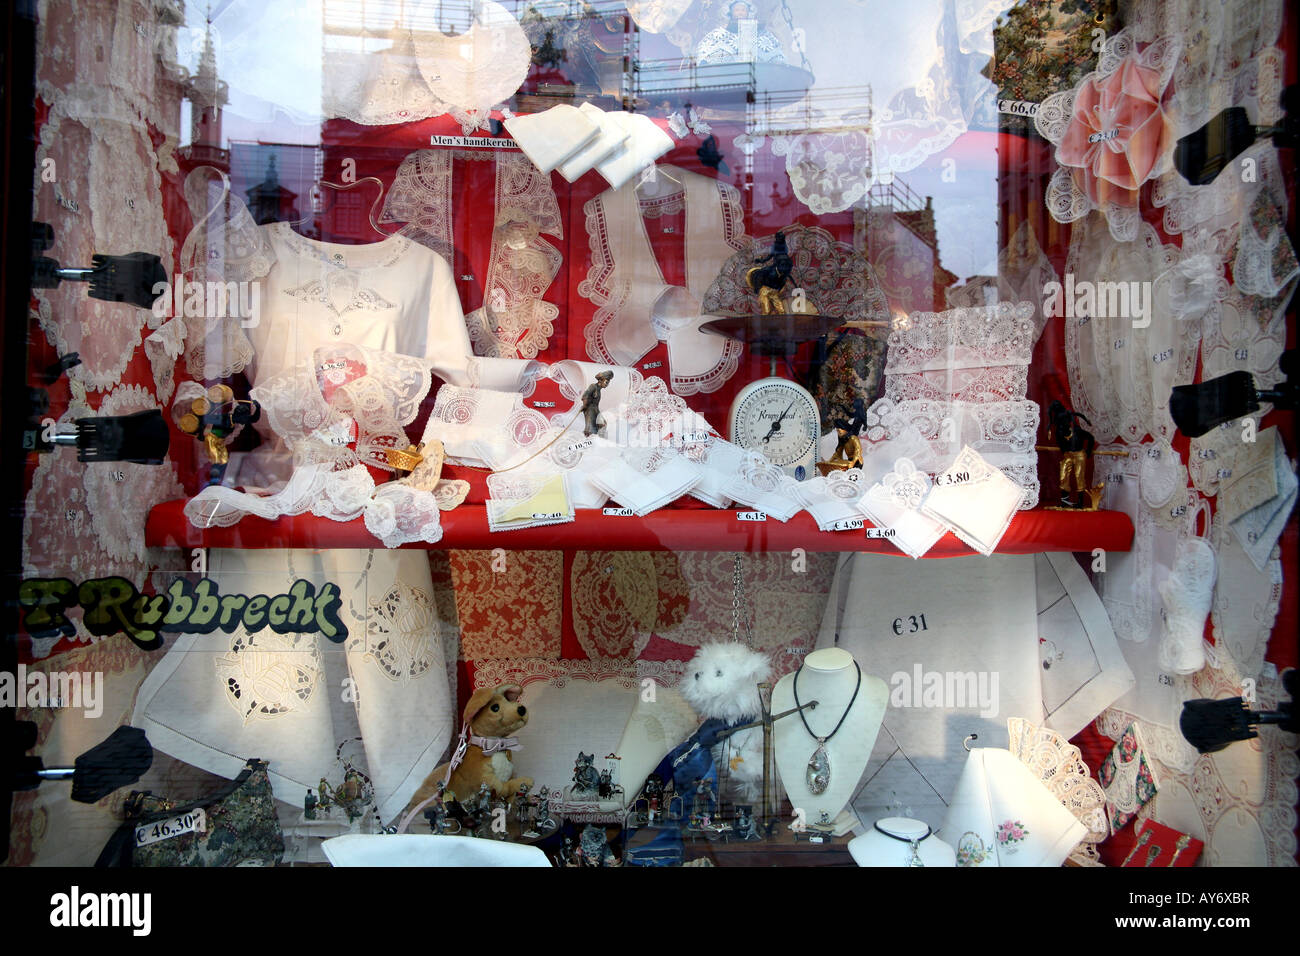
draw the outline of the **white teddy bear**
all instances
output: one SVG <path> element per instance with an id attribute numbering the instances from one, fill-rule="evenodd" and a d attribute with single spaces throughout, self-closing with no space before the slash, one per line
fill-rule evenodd
<path id="1" fill-rule="evenodd" d="M 771 665 L 766 655 L 738 643 L 730 642 L 703 645 L 688 665 L 679 686 L 680 692 L 702 718 L 718 718 L 732 724 L 758 720 L 762 713 L 757 684 L 771 677 Z M 730 783 L 728 797 L 743 802 L 755 803 L 762 798 L 763 736 L 761 726 L 741 731 L 714 749 L 714 759 L 721 773 Z M 725 769 L 721 763 L 724 747 L 729 757 Z"/>

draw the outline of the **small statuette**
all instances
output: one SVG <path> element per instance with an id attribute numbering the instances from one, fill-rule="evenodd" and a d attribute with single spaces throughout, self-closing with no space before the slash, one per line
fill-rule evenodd
<path id="1" fill-rule="evenodd" d="M 825 738 L 818 738 L 818 746 L 808 761 L 806 776 L 807 785 L 810 793 L 814 795 L 819 795 L 825 792 L 829 786 L 831 769 L 830 768 L 829 756 L 824 746 Z"/>

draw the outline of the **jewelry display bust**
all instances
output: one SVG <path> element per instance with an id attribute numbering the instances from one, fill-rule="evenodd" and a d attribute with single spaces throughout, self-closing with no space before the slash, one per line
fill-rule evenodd
<path id="1" fill-rule="evenodd" d="M 776 763 L 786 794 L 796 811 L 802 809 L 806 821 L 820 820 L 823 811 L 834 821 L 854 795 L 869 758 L 888 704 L 888 687 L 882 679 L 860 671 L 850 653 L 840 648 L 827 648 L 809 653 L 799 671 L 781 678 L 773 689 L 772 710 L 777 713 L 795 707 L 796 683 L 799 702 L 805 705 L 816 699 L 817 707 L 804 709 L 802 720 L 795 714 L 774 724 L 773 739 Z"/>
<path id="2" fill-rule="evenodd" d="M 863 867 L 904 867 L 913 866 L 936 867 L 956 867 L 956 854 L 952 847 L 935 836 L 929 826 L 921 821 L 903 817 L 889 817 L 877 821 L 868 831 L 849 842 L 848 849 L 856 863 Z"/>

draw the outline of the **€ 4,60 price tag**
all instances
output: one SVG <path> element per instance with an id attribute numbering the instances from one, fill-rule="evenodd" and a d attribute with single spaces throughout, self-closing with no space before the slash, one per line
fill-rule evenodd
<path id="1" fill-rule="evenodd" d="M 199 808 L 170 818 L 140 825 L 135 828 L 135 846 L 140 847 L 145 846 L 182 835 L 186 833 L 206 833 L 206 817 L 203 809 Z"/>

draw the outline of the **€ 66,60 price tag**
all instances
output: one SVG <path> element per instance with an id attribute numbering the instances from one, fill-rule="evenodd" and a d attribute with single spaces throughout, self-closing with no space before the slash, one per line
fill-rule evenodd
<path id="1" fill-rule="evenodd" d="M 145 846 L 182 835 L 186 833 L 206 833 L 206 817 L 203 809 L 199 808 L 167 819 L 140 825 L 135 828 L 135 845 L 139 847 Z"/>

